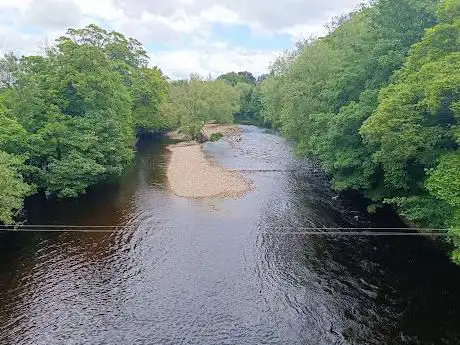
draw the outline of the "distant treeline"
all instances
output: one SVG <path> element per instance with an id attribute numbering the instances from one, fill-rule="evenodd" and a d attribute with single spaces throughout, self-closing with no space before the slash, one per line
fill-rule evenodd
<path id="1" fill-rule="evenodd" d="M 334 188 L 338 190 L 359 190 L 374 202 L 369 208 L 371 212 L 384 204 L 392 204 L 407 221 L 422 227 L 451 229 L 451 239 L 456 248 L 452 254 L 452 259 L 460 264 L 460 126 L 460 0 L 378 0 L 362 6 L 351 13 L 336 19 L 328 26 L 329 34 L 324 38 L 303 40 L 295 50 L 287 52 L 273 63 L 270 76 L 261 84 L 263 115 L 287 137 L 295 142 L 299 153 L 319 161 L 331 176 Z"/>

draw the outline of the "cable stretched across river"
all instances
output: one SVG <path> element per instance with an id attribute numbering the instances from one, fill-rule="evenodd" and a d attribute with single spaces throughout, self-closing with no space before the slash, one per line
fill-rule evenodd
<path id="1" fill-rule="evenodd" d="M 283 226 L 273 228 L 274 231 L 267 231 L 262 234 L 267 235 L 276 235 L 280 236 L 299 235 L 326 236 L 427 236 L 458 236 L 454 233 L 460 230 L 460 229 L 436 228 L 409 228 L 349 227 L 308 227 Z M 130 229 L 134 229 L 138 227 L 134 225 L 83 225 L 35 224 L 18 224 L 14 225 L 0 225 L 0 232 L 77 232 L 108 233 L 121 232 Z M 169 228 L 174 226 L 162 225 L 158 224 L 158 227 Z"/>

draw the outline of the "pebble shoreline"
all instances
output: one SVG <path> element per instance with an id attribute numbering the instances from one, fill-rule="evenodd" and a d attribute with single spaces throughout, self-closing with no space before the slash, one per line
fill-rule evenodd
<path id="1" fill-rule="evenodd" d="M 251 185 L 238 172 L 230 171 L 215 165 L 206 158 L 199 143 L 186 143 L 167 146 L 172 153 L 169 161 L 167 173 L 169 187 L 174 194 L 181 197 L 198 198 L 221 197 L 239 197 L 251 190 Z M 206 135 L 219 132 L 227 136 L 237 135 L 239 132 L 239 128 L 234 126 L 225 126 L 213 125 L 205 128 Z"/>

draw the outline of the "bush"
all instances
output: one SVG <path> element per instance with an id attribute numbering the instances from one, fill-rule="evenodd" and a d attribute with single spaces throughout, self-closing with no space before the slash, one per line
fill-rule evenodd
<path id="1" fill-rule="evenodd" d="M 210 140 L 210 141 L 214 142 L 220 140 L 223 136 L 223 134 L 221 133 L 213 133 L 212 135 L 211 133 Z"/>

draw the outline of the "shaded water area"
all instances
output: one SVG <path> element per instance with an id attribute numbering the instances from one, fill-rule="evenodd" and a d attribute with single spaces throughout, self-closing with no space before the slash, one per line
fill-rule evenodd
<path id="1" fill-rule="evenodd" d="M 217 163 L 232 169 L 239 169 L 254 184 L 255 190 L 240 199 L 186 199 L 177 197 L 168 192 L 165 171 L 168 157 L 165 140 L 143 140 L 131 169 L 115 184 L 98 188 L 79 199 L 28 205 L 28 218 L 34 224 L 123 225 L 123 230 L 111 233 L 45 232 L 0 234 L 0 344 L 312 344 L 460 344 L 460 270 L 428 239 L 417 237 L 357 237 L 302 235 L 300 231 L 314 227 L 392 227 L 401 225 L 391 215 L 385 214 L 369 219 L 355 202 L 335 198 L 326 180 L 309 165 L 295 160 L 288 145 L 283 139 L 253 127 L 244 127 L 243 139 L 237 143 L 226 140 L 205 144 L 205 153 Z"/>

